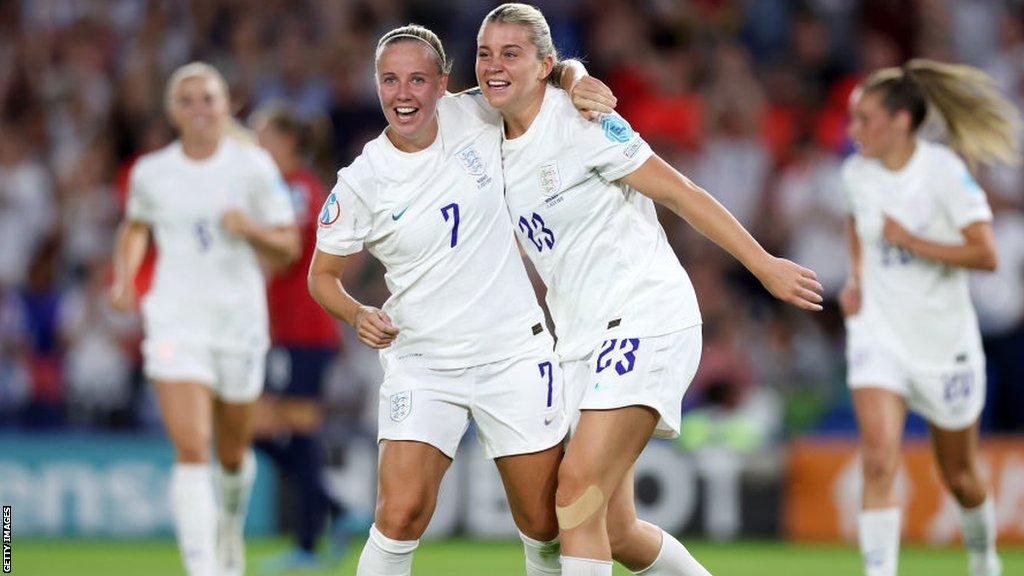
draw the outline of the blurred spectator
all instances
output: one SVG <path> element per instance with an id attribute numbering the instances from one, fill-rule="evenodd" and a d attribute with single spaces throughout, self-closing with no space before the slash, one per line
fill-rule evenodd
<path id="1" fill-rule="evenodd" d="M 20 122 L 5 122 L 0 125 L 0 247 L 0 285 L 19 286 L 26 281 L 27 270 L 33 256 L 51 229 L 54 210 L 52 184 L 45 167 L 31 154 Z"/>
<path id="2" fill-rule="evenodd" d="M 0 423 L 10 424 L 19 421 L 18 414 L 27 404 L 31 395 L 28 358 L 29 348 L 28 343 L 26 311 L 22 302 L 13 289 L 0 285 Z"/>
<path id="3" fill-rule="evenodd" d="M 59 200 L 63 248 L 63 260 L 71 269 L 84 275 L 97 263 L 105 260 L 112 250 L 114 232 L 118 222 L 120 210 L 111 182 L 111 152 L 109 142 L 100 138 L 82 152 L 74 168 L 60 187 Z"/>
<path id="4" fill-rule="evenodd" d="M 107 303 L 107 287 L 109 283 L 110 262 L 105 258 L 92 264 L 87 271 L 86 283 L 66 294 L 60 308 L 59 325 L 62 342 L 66 351 L 63 366 L 63 377 L 67 387 L 67 400 L 74 408 L 70 413 L 73 421 L 80 424 L 107 425 L 131 423 L 133 419 L 129 413 L 133 397 L 132 382 L 132 356 L 127 347 L 138 343 L 141 328 L 136 318 L 112 310 Z"/>
<path id="5" fill-rule="evenodd" d="M 328 84 L 320 73 L 317 53 L 311 44 L 315 39 L 307 23 L 295 18 L 288 18 L 281 24 L 282 29 L 278 38 L 274 60 L 274 73 L 266 77 L 261 81 L 256 93 L 256 104 L 261 106 L 274 101 L 285 101 L 307 118 L 311 118 L 324 113 L 328 109 L 330 94 Z"/>
<path id="6" fill-rule="evenodd" d="M 797 151 L 794 159 L 782 170 L 774 187 L 769 208 L 766 238 L 777 242 L 784 256 L 815 271 L 825 290 L 825 299 L 834 299 L 845 281 L 848 271 L 848 252 L 845 234 L 847 216 L 844 197 L 839 180 L 840 162 L 836 157 L 805 141 Z"/>

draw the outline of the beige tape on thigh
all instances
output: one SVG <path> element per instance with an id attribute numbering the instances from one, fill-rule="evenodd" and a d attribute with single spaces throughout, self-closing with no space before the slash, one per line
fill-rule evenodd
<path id="1" fill-rule="evenodd" d="M 604 503 L 605 498 L 603 493 L 597 486 L 591 485 L 586 489 L 582 495 L 569 505 L 564 507 L 556 507 L 556 515 L 560 529 L 567 530 L 577 527 L 588 519 L 601 508 Z"/>

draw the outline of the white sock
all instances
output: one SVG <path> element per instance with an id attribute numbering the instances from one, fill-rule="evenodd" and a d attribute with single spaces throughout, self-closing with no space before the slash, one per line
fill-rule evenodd
<path id="1" fill-rule="evenodd" d="M 961 519 L 964 542 L 968 552 L 971 576 L 999 576 L 1001 572 L 1001 564 L 996 553 L 996 539 L 997 531 L 994 508 L 991 496 L 986 498 L 983 503 L 971 509 L 961 507 Z"/>
<path id="2" fill-rule="evenodd" d="M 391 539 L 382 534 L 375 525 L 372 525 L 369 532 L 369 537 L 360 556 L 357 569 L 356 576 L 411 576 L 413 552 L 419 544 L 419 540 L 401 541 Z"/>
<path id="3" fill-rule="evenodd" d="M 612 562 L 594 559 L 571 557 L 562 555 L 561 560 L 562 572 L 563 576 L 612 576 Z"/>
<path id="4" fill-rule="evenodd" d="M 526 576 L 547 576 L 552 575 L 556 576 L 562 574 L 559 555 L 561 550 L 560 541 L 557 537 L 550 541 L 545 542 L 534 540 L 520 532 L 519 535 L 524 545 Z"/>
<path id="5" fill-rule="evenodd" d="M 217 576 L 215 553 L 216 533 L 216 505 L 210 468 L 209 464 L 197 464 L 175 463 L 172 468 L 170 487 L 171 506 L 175 524 L 177 539 L 183 562 L 188 576 Z"/>
<path id="6" fill-rule="evenodd" d="M 241 466 L 234 472 L 230 472 L 219 466 L 216 481 L 218 492 L 218 503 L 221 514 L 236 519 L 241 519 L 243 525 L 247 510 L 252 487 L 256 476 L 256 466 L 254 454 L 250 448 L 243 457 Z"/>
<path id="7" fill-rule="evenodd" d="M 253 452 L 249 449 L 243 457 L 242 463 L 238 470 L 232 473 L 219 466 L 215 479 L 218 495 L 219 515 L 218 513 L 217 557 L 220 576 L 243 576 L 245 568 L 244 526 L 252 487 L 256 474 L 256 464 Z"/>
<path id="8" fill-rule="evenodd" d="M 900 524 L 901 510 L 897 508 L 863 510 L 859 516 L 859 542 L 865 576 L 896 576 L 900 541 Z"/>
<path id="9" fill-rule="evenodd" d="M 643 576 L 711 576 L 709 571 L 702 566 L 689 552 L 682 543 L 662 529 L 662 543 L 658 556 L 650 566 L 636 573 Z"/>

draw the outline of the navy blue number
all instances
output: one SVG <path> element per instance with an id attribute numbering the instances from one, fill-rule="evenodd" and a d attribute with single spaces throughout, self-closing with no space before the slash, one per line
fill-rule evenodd
<path id="1" fill-rule="evenodd" d="M 553 368 L 550 361 L 546 361 L 539 364 L 538 365 L 541 377 L 547 379 L 547 407 L 551 408 L 553 401 Z"/>
<path id="2" fill-rule="evenodd" d="M 535 231 L 538 229 L 543 235 L 543 241 L 547 248 L 551 249 L 555 241 L 554 233 L 550 229 L 546 227 L 545 222 L 539 214 L 533 212 L 532 219 Z"/>
<path id="3" fill-rule="evenodd" d="M 528 238 L 538 251 L 542 251 L 543 246 L 535 237 L 529 222 L 524 216 L 521 216 L 519 220 L 519 226 L 523 233 L 526 234 Z"/>
<path id="4" fill-rule="evenodd" d="M 441 208 L 441 212 L 444 219 L 447 223 L 451 219 L 453 222 L 453 226 L 451 236 L 450 247 L 454 247 L 457 245 L 459 224 L 460 222 L 459 208 L 457 203 L 452 203 Z"/>
<path id="5" fill-rule="evenodd" d="M 200 252 L 206 252 L 210 249 L 213 240 L 210 228 L 209 223 L 206 219 L 200 219 L 195 223 L 194 228 Z"/>
<path id="6" fill-rule="evenodd" d="M 602 345 L 602 350 L 599 354 L 596 365 L 596 373 L 599 373 L 611 366 L 614 363 L 616 372 L 620 375 L 624 375 L 632 371 L 635 367 L 636 353 L 639 347 L 639 338 L 628 338 L 620 341 L 616 339 L 606 340 Z M 618 344 L 618 350 L 623 352 L 622 357 L 617 363 L 611 355 L 616 348 L 616 344 Z"/>
<path id="7" fill-rule="evenodd" d="M 635 338 L 623 339 L 620 343 L 619 350 L 625 350 L 628 344 L 631 348 L 625 352 L 622 360 L 616 363 L 616 371 L 619 375 L 623 375 L 633 370 L 635 366 L 635 362 L 636 358 L 635 353 L 638 349 L 639 345 L 639 339 Z M 625 360 L 626 364 L 622 364 Z"/>
<path id="8" fill-rule="evenodd" d="M 529 221 L 525 216 L 521 216 L 518 223 L 520 228 L 540 253 L 546 248 L 551 249 L 555 242 L 555 237 L 553 233 L 546 225 L 542 217 L 534 211 Z"/>
<path id="9" fill-rule="evenodd" d="M 943 397 L 946 402 L 952 402 L 969 397 L 974 385 L 974 377 L 973 373 L 968 371 L 950 374 L 943 378 Z"/>
<path id="10" fill-rule="evenodd" d="M 603 348 L 598 357 L 596 367 L 596 373 L 599 373 L 611 365 L 613 360 L 607 357 L 614 348 L 617 340 L 614 339 L 605 341 L 602 345 Z"/>
<path id="11" fill-rule="evenodd" d="M 900 265 L 905 265 L 909 263 L 913 260 L 913 254 L 905 249 L 897 247 L 883 239 L 879 241 L 882 255 L 882 265 L 885 267 Z"/>

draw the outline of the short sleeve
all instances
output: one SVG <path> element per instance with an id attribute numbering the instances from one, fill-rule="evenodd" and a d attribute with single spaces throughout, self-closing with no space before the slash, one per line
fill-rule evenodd
<path id="1" fill-rule="evenodd" d="M 256 178 L 255 187 L 255 206 L 259 221 L 270 226 L 284 226 L 296 224 L 294 206 L 287 185 L 270 156 L 262 151 L 257 156 L 254 168 Z"/>
<path id="2" fill-rule="evenodd" d="M 602 114 L 597 120 L 589 121 L 580 116 L 578 112 L 572 109 L 571 128 L 571 140 L 575 146 L 585 167 L 595 171 L 608 181 L 614 181 L 629 175 L 640 167 L 653 153 L 650 147 L 621 115 L 616 113 Z"/>
<path id="3" fill-rule="evenodd" d="M 959 230 L 975 222 L 986 222 L 992 220 L 992 213 L 983 190 L 963 163 L 958 157 L 956 163 L 952 168 L 951 174 L 947 175 L 940 184 L 939 197 L 950 219 Z"/>
<path id="4" fill-rule="evenodd" d="M 135 164 L 130 173 L 129 180 L 129 188 L 125 214 L 127 220 L 149 223 L 153 222 L 155 212 L 152 197 L 145 185 L 139 163 Z"/>
<path id="5" fill-rule="evenodd" d="M 366 203 L 348 182 L 339 176 L 339 180 L 327 198 L 318 216 L 317 249 L 326 253 L 341 256 L 353 254 L 362 250 L 364 242 L 371 230 L 372 214 Z"/>
<path id="6" fill-rule="evenodd" d="M 500 125 L 500 113 L 490 106 L 479 87 L 475 87 L 456 94 L 447 94 L 439 101 L 439 106 L 446 107 L 450 106 L 453 111 L 470 116 L 488 124 Z"/>

